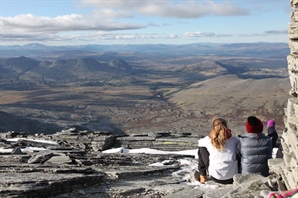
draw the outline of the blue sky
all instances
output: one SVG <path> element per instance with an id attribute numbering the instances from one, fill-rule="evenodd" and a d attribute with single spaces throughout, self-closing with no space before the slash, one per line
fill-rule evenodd
<path id="1" fill-rule="evenodd" d="M 220 43 L 274 42 L 288 42 L 288 27 L 291 11 L 290 0 L 171 0 L 29 0 L 0 0 L 0 7 L 1 45 L 21 45 L 31 43 L 39 43 L 49 45 L 71 45 L 94 44 L 181 44 L 205 42 Z"/>

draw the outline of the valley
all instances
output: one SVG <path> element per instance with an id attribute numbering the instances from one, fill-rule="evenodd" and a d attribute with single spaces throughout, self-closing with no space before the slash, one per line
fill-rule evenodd
<path id="1" fill-rule="evenodd" d="M 96 51 L 72 52 L 71 57 L 67 51 L 61 52 L 59 57 L 53 55 L 58 52 L 39 53 L 15 51 L 15 56 L 7 57 L 7 53 L 2 53 L 0 69 L 0 132 L 10 131 L 51 134 L 66 128 L 75 127 L 84 130 L 102 131 L 117 134 L 145 134 L 150 132 L 165 131 L 175 133 L 189 133 L 201 135 L 206 135 L 210 130 L 210 125 L 214 116 L 221 116 L 226 118 L 230 127 L 235 134 L 245 133 L 245 118 L 250 115 L 255 115 L 261 118 L 264 123 L 269 119 L 275 119 L 277 123 L 277 129 L 281 132 L 283 128 L 284 109 L 289 96 L 290 84 L 287 71 L 286 57 L 272 55 L 279 49 L 283 54 L 288 49 L 283 45 L 278 45 L 261 56 L 248 54 L 252 47 L 250 44 L 247 48 L 242 46 L 242 51 L 233 56 L 228 54 L 229 50 L 222 54 L 214 50 L 214 54 L 202 50 L 206 55 L 188 53 L 175 54 L 170 47 L 162 52 L 158 51 L 145 51 L 131 52 L 126 49 L 111 53 Z"/>

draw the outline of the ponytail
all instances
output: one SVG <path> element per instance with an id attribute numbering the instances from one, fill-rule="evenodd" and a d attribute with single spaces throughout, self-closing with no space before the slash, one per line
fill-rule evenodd
<path id="1" fill-rule="evenodd" d="M 224 149 L 225 145 L 225 140 L 227 139 L 226 135 L 227 129 L 228 131 L 227 124 L 226 120 L 225 120 L 221 118 L 218 118 L 213 121 L 213 129 L 210 133 L 210 137 L 212 145 L 218 150 L 220 151 Z"/>

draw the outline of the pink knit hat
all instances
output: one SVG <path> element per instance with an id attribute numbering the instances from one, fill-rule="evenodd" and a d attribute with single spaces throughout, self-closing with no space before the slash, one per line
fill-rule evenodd
<path id="1" fill-rule="evenodd" d="M 274 126 L 275 126 L 275 121 L 273 120 L 268 120 L 267 123 L 267 127 Z"/>

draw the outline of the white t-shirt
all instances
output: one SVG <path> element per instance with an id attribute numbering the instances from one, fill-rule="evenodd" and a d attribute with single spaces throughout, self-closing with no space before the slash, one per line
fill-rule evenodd
<path id="1" fill-rule="evenodd" d="M 226 141 L 225 147 L 223 150 L 219 151 L 211 144 L 211 139 L 207 136 L 198 140 L 199 147 L 206 147 L 210 155 L 209 158 L 209 165 L 208 172 L 209 170 L 209 175 L 219 180 L 224 180 L 231 179 L 234 175 L 238 173 L 238 163 L 236 158 L 236 154 L 237 144 L 240 140 L 238 138 L 233 136 L 227 140 Z"/>

